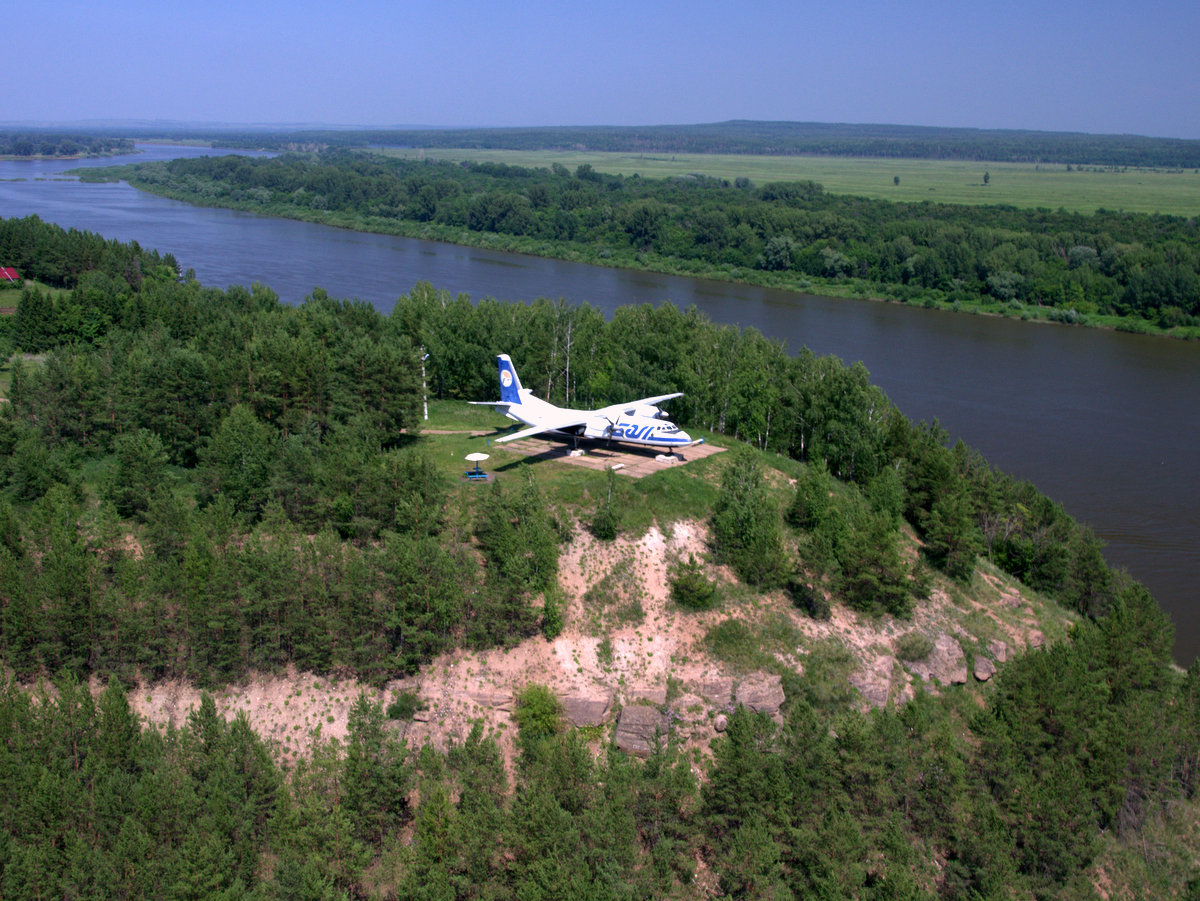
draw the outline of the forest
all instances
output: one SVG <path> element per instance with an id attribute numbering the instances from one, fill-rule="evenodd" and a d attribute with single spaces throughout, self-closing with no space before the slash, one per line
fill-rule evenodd
<path id="1" fill-rule="evenodd" d="M 387 314 L 316 292 L 297 308 L 281 304 L 268 287 L 208 289 L 164 255 L 28 219 L 0 220 L 0 251 L 47 261 L 0 326 L 3 356 L 18 350 L 0 420 L 0 791 L 0 894 L 9 897 L 553 898 L 730 897 L 930 898 L 1095 897 L 1097 880 L 1190 897 L 1200 888 L 1186 866 L 1200 755 L 1200 666 L 1183 673 L 1170 661 L 1172 626 L 1145 589 L 1105 564 L 1098 539 L 1032 486 L 1002 474 L 933 425 L 907 422 L 858 365 L 802 352 L 670 306 L 622 308 L 612 316 L 546 299 L 527 305 L 457 297 L 420 283 Z M 577 529 L 607 525 L 601 475 L 586 491 L 558 497 L 525 468 L 479 493 L 464 492 L 438 467 L 418 430 L 423 354 L 430 397 L 453 401 L 493 396 L 497 348 L 510 351 L 528 384 L 553 401 L 583 404 L 671 389 L 685 391 L 676 420 L 739 443 L 702 494 L 717 557 L 758 590 L 780 590 L 816 619 L 838 604 L 903 620 L 926 600 L 931 579 L 967 585 L 984 559 L 1083 616 L 1068 640 L 1009 662 L 980 706 L 967 694 L 920 694 L 907 705 L 867 713 L 821 689 L 814 672 L 781 672 L 789 689 L 781 723 L 739 708 L 705 763 L 671 746 L 641 762 L 567 727 L 550 691 L 533 685 L 517 699 L 518 766 L 507 774 L 493 739 L 476 731 L 444 753 L 399 742 L 388 724 L 404 712 L 360 698 L 347 736 L 285 770 L 242 716 L 226 723 L 208 697 L 180 728 L 150 728 L 131 713 L 124 691 L 141 680 L 186 679 L 211 689 L 288 666 L 381 684 L 451 649 L 493 647 L 555 633 L 558 556 Z M 767 468 L 783 466 L 796 480 L 789 490 L 768 489 Z M 681 482 L 648 479 L 646 493 L 679 491 Z M 907 556 L 903 535 L 916 535 L 923 552 Z M 631 492 L 627 505 L 658 503 Z"/>
<path id="2" fill-rule="evenodd" d="M 31 130 L 18 132 L 0 131 L 0 157 L 27 158 L 68 158 L 115 155 L 119 153 L 131 153 L 134 149 L 134 142 L 131 138 L 100 135 L 92 133 L 70 133 L 48 130 Z"/>
<path id="3" fill-rule="evenodd" d="M 732 182 L 701 176 L 659 179 L 605 175 L 585 163 L 572 172 L 560 165 L 536 169 L 496 163 L 457 164 L 393 159 L 349 150 L 253 159 L 235 156 L 171 161 L 89 172 L 88 178 L 120 177 L 143 189 L 195 203 L 238 208 L 379 232 L 402 234 L 611 265 L 752 282 L 791 289 L 826 290 L 1078 324 L 1094 322 L 1134 331 L 1177 329 L 1191 335 L 1200 327 L 1200 243 L 1195 219 L 1102 210 L 1092 214 L 1010 207 L 896 202 L 830 194 L 813 181 L 754 184 L 745 178 Z"/>

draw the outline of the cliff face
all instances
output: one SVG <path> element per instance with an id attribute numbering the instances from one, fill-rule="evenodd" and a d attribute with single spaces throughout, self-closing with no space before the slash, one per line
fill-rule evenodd
<path id="1" fill-rule="evenodd" d="M 742 705 L 777 717 L 786 697 L 782 674 L 792 672 L 810 679 L 825 698 L 863 708 L 904 703 L 920 690 L 939 692 L 986 681 L 1014 655 L 1065 636 L 1073 618 L 1056 605 L 1030 594 L 983 563 L 969 589 L 940 582 L 908 621 L 869 616 L 835 605 L 829 620 L 815 621 L 797 609 L 783 592 L 755 593 L 738 584 L 728 570 L 705 563 L 706 574 L 721 585 L 721 602 L 711 612 L 684 611 L 669 598 L 669 568 L 676 560 L 706 560 L 707 526 L 696 522 L 678 522 L 638 537 L 602 542 L 579 530 L 560 560 L 560 582 L 565 595 L 564 631 L 552 641 L 538 636 L 510 649 L 444 654 L 411 679 L 392 682 L 379 691 L 355 682 L 300 673 L 259 679 L 217 693 L 217 706 L 227 717 L 243 711 L 259 734 L 273 742 L 278 757 L 285 762 L 307 754 L 315 742 L 345 736 L 349 708 L 363 690 L 387 703 L 400 691 L 414 692 L 425 705 L 411 721 L 396 724 L 412 747 L 430 742 L 440 749 L 464 738 L 476 722 L 497 738 L 511 762 L 516 728 L 511 717 L 515 694 L 532 682 L 546 685 L 559 697 L 567 721 L 636 754 L 647 754 L 670 732 L 675 740 L 705 749 L 734 706 Z M 151 723 L 182 723 L 201 695 L 192 685 L 169 683 L 144 687 L 130 694 L 131 706 Z M 732 632 L 749 638 L 745 655 L 733 653 L 717 637 Z"/>

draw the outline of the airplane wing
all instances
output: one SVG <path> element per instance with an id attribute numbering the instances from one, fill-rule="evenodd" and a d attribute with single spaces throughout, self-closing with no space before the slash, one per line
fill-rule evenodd
<path id="1" fill-rule="evenodd" d="M 646 405 L 652 406 L 667 400 L 683 396 L 683 391 L 655 396 L 622 403 L 608 405 L 597 412 L 603 415 L 611 417 L 630 411 L 639 406 Z"/>
<path id="2" fill-rule="evenodd" d="M 468 401 L 469 404 L 474 405 L 482 405 L 494 407 L 507 413 L 509 407 L 513 406 L 513 402 L 507 401 L 497 401 L 493 402 L 487 401 L 482 402 L 472 401 Z"/>
<path id="3" fill-rule="evenodd" d="M 495 439 L 498 444 L 532 436 L 549 431 L 561 430 L 584 425 L 591 416 L 579 416 L 580 411 L 565 410 L 561 413 L 573 415 L 568 416 L 550 417 L 544 418 L 532 427 Z"/>
<path id="4" fill-rule="evenodd" d="M 674 393 L 666 394 L 642 399 L 634 401 L 632 403 L 617 405 L 618 406 L 655 405 L 661 402 L 683 396 L 683 392 L 676 392 Z"/>

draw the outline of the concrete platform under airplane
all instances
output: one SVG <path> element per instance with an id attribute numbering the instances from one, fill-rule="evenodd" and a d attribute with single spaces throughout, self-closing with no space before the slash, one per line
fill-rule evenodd
<path id="1" fill-rule="evenodd" d="M 618 474 L 634 478 L 640 478 L 673 466 L 681 465 L 722 452 L 726 449 L 709 443 L 698 444 L 669 453 L 662 449 L 614 443 L 610 445 L 602 439 L 579 439 L 579 453 L 574 453 L 575 443 L 574 438 L 543 435 L 518 439 L 507 445 L 506 449 L 518 452 L 529 458 L 540 460 L 554 460 L 599 471 L 614 468 Z M 495 471 L 502 472 L 505 467 L 500 467 Z"/>

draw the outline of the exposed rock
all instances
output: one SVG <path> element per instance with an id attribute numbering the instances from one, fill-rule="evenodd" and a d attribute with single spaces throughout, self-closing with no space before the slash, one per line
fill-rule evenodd
<path id="1" fill-rule="evenodd" d="M 974 658 L 973 672 L 975 679 L 981 682 L 987 681 L 996 673 L 996 668 L 993 662 L 987 657 L 981 655 Z"/>
<path id="2" fill-rule="evenodd" d="M 1031 649 L 1035 649 L 1042 648 L 1045 644 L 1045 636 L 1040 630 L 1031 630 L 1028 635 L 1028 644 Z"/>
<path id="3" fill-rule="evenodd" d="M 511 711 L 513 707 L 513 693 L 509 690 L 489 689 L 481 688 L 468 691 L 466 696 L 477 705 L 503 711 Z"/>
<path id="4" fill-rule="evenodd" d="M 667 733 L 668 725 L 666 717 L 655 707 L 643 705 L 631 705 L 623 708 L 616 727 L 615 741 L 618 749 L 636 756 L 650 756 L 658 749 L 660 740 Z"/>
<path id="5" fill-rule="evenodd" d="M 733 695 L 733 677 L 716 677 L 702 682 L 695 687 L 699 694 L 714 705 L 725 706 L 731 702 Z"/>
<path id="6" fill-rule="evenodd" d="M 735 697 L 737 703 L 755 712 L 762 712 L 771 715 L 777 714 L 785 698 L 781 683 L 781 677 L 777 674 L 759 674 L 743 681 L 737 686 Z"/>
<path id="7" fill-rule="evenodd" d="M 988 642 L 988 651 L 992 656 L 996 662 L 1002 664 L 1007 662 L 1008 647 L 1007 643 L 999 639 L 993 639 Z"/>
<path id="8" fill-rule="evenodd" d="M 626 693 L 626 697 L 627 703 L 635 703 L 639 701 L 644 701 L 656 705 L 662 705 L 666 703 L 666 688 L 643 687 L 630 688 Z"/>
<path id="9" fill-rule="evenodd" d="M 866 669 L 853 673 L 849 680 L 860 693 L 863 699 L 875 707 L 882 707 L 887 704 L 891 693 L 892 681 L 893 659 L 890 655 L 878 656 Z"/>
<path id="10" fill-rule="evenodd" d="M 952 636 L 943 633 L 935 640 L 933 650 L 925 660 L 905 662 L 906 668 L 915 675 L 920 676 L 928 681 L 935 680 L 945 685 L 966 683 L 968 676 L 967 662 L 960 645 Z"/>
<path id="11" fill-rule="evenodd" d="M 599 725 L 603 723 L 611 705 L 612 693 L 599 696 L 569 696 L 561 699 L 564 715 L 571 724 L 577 727 Z"/>
<path id="12" fill-rule="evenodd" d="M 718 714 L 713 721 L 713 727 L 716 732 L 720 733 L 725 731 L 728 725 L 728 717 L 724 714 Z"/>

